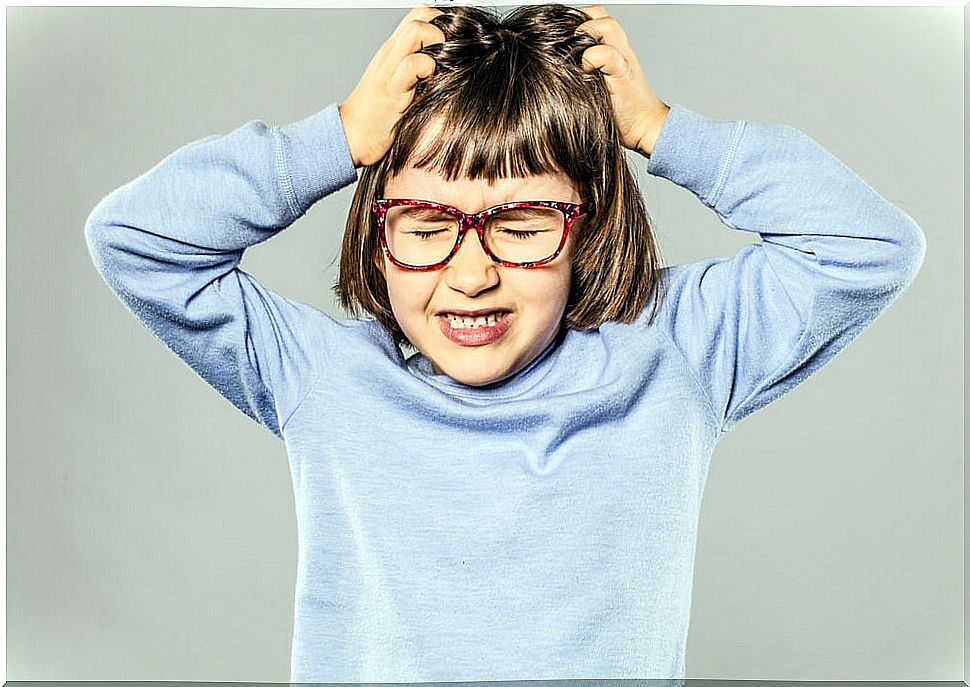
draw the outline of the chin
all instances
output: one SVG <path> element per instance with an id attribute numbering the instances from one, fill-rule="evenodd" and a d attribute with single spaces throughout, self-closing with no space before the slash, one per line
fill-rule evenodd
<path id="1" fill-rule="evenodd" d="M 442 369 L 443 372 L 456 381 L 469 386 L 484 386 L 498 382 L 513 376 L 516 370 L 510 369 L 482 368 L 476 368 L 466 365 L 458 369 Z"/>
<path id="2" fill-rule="evenodd" d="M 471 373 L 467 371 L 463 374 L 449 374 L 452 379 L 469 386 L 484 386 L 501 381 L 511 376 L 513 374 L 508 372 L 500 373 L 490 373 L 486 372 L 478 373 Z"/>

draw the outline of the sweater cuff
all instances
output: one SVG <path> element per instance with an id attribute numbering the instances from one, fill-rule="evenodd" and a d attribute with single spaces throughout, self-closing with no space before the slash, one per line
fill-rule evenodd
<path id="1" fill-rule="evenodd" d="M 293 194 L 293 198 L 300 215 L 321 198 L 348 185 L 357 180 L 357 171 L 354 166 L 338 109 L 337 103 L 332 103 L 320 111 L 298 122 L 275 127 L 282 142 L 282 169 L 283 183 Z"/>
<path id="2" fill-rule="evenodd" d="M 664 178 L 690 190 L 707 206 L 713 208 L 724 186 L 737 145 L 746 121 L 720 121 L 710 119 L 672 102 L 665 122 L 662 127 L 647 166 L 648 173 Z"/>

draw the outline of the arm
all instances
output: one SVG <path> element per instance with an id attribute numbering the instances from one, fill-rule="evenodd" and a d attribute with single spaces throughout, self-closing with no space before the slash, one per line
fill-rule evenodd
<path id="1" fill-rule="evenodd" d="M 256 120 L 225 136 L 202 139 L 175 152 L 144 175 L 113 192 L 94 209 L 86 224 L 86 238 L 96 267 L 124 304 L 161 340 L 238 408 L 279 436 L 311 386 L 332 342 L 335 324 L 321 312 L 271 293 L 238 267 L 245 249 L 274 235 L 303 215 L 314 202 L 357 179 L 355 167 L 380 161 L 391 142 L 395 124 L 413 98 L 416 81 L 432 72 L 436 63 L 422 48 L 445 37 L 430 21 L 443 12 L 421 4 L 409 12 L 373 58 L 352 94 L 338 107 L 336 103 L 297 123 L 271 128 Z"/>
<path id="2" fill-rule="evenodd" d="M 720 433 L 778 397 L 815 372 L 868 326 L 915 277 L 925 255 L 925 236 L 912 219 L 881 197 L 855 174 L 806 135 L 788 126 L 746 122 L 715 122 L 678 106 L 669 107 L 654 94 L 620 24 L 599 5 L 583 8 L 590 19 L 576 30 L 596 37 L 600 44 L 583 52 L 583 69 L 601 71 L 610 94 L 615 120 L 623 145 L 650 158 L 647 171 L 688 188 L 729 227 L 760 233 L 763 243 L 746 247 L 730 260 L 711 259 L 662 271 L 667 301 L 662 322 L 708 399 Z"/>
<path id="3" fill-rule="evenodd" d="M 313 359 L 325 353 L 333 323 L 319 310 L 279 297 L 237 267 L 246 248 L 269 238 L 296 221 L 316 201 L 357 179 L 336 105 L 330 106 L 297 123 L 271 128 L 255 120 L 224 136 L 203 138 L 172 153 L 148 172 L 111 193 L 96 206 L 87 220 L 85 232 L 89 250 L 99 273 L 130 311 L 176 354 L 239 409 L 277 435 L 307 388 Z"/>
<path id="4" fill-rule="evenodd" d="M 712 259 L 664 270 L 667 303 L 661 320 L 710 400 L 718 424 L 724 433 L 749 414 L 771 402 L 817 371 L 865 329 L 913 280 L 925 256 L 925 235 L 912 219 L 884 199 L 854 173 L 805 134 L 791 127 L 767 123 L 713 121 L 674 105 L 661 130 L 647 170 L 689 189 L 729 227 L 759 233 L 763 243 L 744 247 L 732 259 Z"/>

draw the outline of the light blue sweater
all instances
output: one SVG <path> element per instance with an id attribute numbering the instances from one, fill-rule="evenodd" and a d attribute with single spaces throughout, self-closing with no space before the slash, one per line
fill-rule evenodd
<path id="1" fill-rule="evenodd" d="M 89 250 L 103 278 L 135 316 L 232 403 L 285 441 L 295 494 L 299 549 L 291 673 L 292 682 L 383 682 L 683 677 L 698 518 L 710 457 L 719 438 L 742 419 L 794 387 L 831 359 L 878 316 L 914 278 L 924 258 L 925 240 L 921 228 L 806 135 L 785 125 L 711 120 L 674 104 L 657 142 L 647 170 L 690 190 L 730 228 L 761 233 L 762 243 L 744 247 L 733 257 L 664 268 L 667 296 L 654 324 L 624 324 L 608 323 L 595 332 L 570 332 L 517 375 L 494 388 L 470 388 L 433 372 L 421 355 L 407 360 L 374 321 L 340 321 L 270 291 L 237 267 L 244 250 L 292 224 L 317 200 L 355 181 L 356 176 L 335 104 L 298 123 L 270 128 L 260 121 L 187 145 L 98 203 L 85 226 Z"/>

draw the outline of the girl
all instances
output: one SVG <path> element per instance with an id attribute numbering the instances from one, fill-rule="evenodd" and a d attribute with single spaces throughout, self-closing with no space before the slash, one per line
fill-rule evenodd
<path id="1" fill-rule="evenodd" d="M 191 143 L 100 202 L 86 224 L 87 245 L 102 276 L 132 313 L 232 403 L 286 442 L 295 492 L 299 545 L 291 682 L 341 682 L 620 678 L 683 678 L 698 516 L 710 458 L 717 441 L 739 421 L 791 389 L 829 361 L 880 314 L 916 276 L 926 248 L 921 229 L 805 134 L 781 125 L 713 120 L 655 96 L 619 24 L 599 6 L 579 10 L 556 5 L 518 8 L 503 19 L 476 8 L 416 6 L 397 27 L 348 97 L 297 123 L 271 127 L 255 120 L 228 134 Z M 290 226 L 320 198 L 358 181 L 344 237 L 337 296 L 357 318 L 341 322 L 268 290 L 237 267 L 245 249 Z M 743 247 L 734 257 L 661 268 L 639 191 L 623 158 L 624 147 L 649 157 L 648 171 L 689 189 L 729 227 L 761 234 L 762 243 Z"/>

